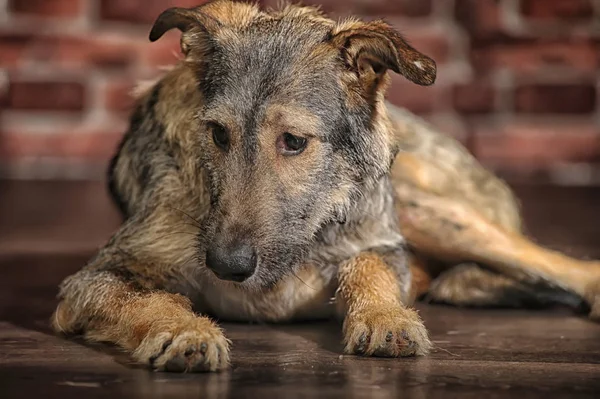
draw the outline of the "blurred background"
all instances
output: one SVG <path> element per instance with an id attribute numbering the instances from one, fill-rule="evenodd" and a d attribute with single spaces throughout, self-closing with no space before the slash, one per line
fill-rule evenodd
<path id="1" fill-rule="evenodd" d="M 352 14 L 367 18 L 384 17 L 402 32 L 416 48 L 433 57 L 440 67 L 435 86 L 422 88 L 395 75 L 388 96 L 391 101 L 425 117 L 441 130 L 458 138 L 486 165 L 511 182 L 568 185 L 598 185 L 600 181 L 600 17 L 600 0 L 307 0 L 304 4 L 318 4 L 337 18 Z M 125 129 L 131 105 L 130 91 L 137 80 L 156 76 L 161 67 L 177 62 L 179 33 L 173 31 L 156 43 L 150 44 L 146 36 L 155 17 L 168 6 L 196 6 L 201 0 L 0 0 L 0 177 L 14 179 L 103 179 L 107 162 Z M 275 5 L 278 0 L 267 0 L 264 4 Z"/>

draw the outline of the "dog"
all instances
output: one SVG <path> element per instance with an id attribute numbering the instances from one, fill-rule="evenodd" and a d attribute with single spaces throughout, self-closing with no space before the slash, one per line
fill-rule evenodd
<path id="1" fill-rule="evenodd" d="M 478 164 L 458 142 L 437 133 L 413 115 L 384 102 L 390 72 L 398 73 L 418 85 L 432 85 L 436 77 L 436 62 L 412 47 L 395 29 L 382 20 L 366 22 L 354 18 L 335 22 L 316 8 L 293 5 L 266 11 L 255 5 L 224 0 L 214 0 L 194 8 L 169 8 L 158 17 L 149 35 L 154 42 L 171 29 L 180 29 L 183 59 L 139 97 L 128 128 L 109 169 L 109 190 L 124 216 L 123 225 L 85 267 L 62 282 L 52 324 L 57 333 L 82 335 L 89 341 L 111 342 L 126 350 L 136 362 L 161 371 L 186 372 L 216 371 L 228 368 L 230 342 L 213 319 L 276 322 L 333 318 L 342 320 L 345 354 L 393 357 L 426 355 L 432 347 L 424 324 L 411 304 L 419 296 L 461 305 L 519 304 L 548 297 L 570 303 L 586 301 L 595 308 L 599 266 L 573 262 L 586 275 L 566 278 L 555 261 L 568 259 L 538 247 L 521 237 L 518 202 L 505 184 Z M 460 266 L 435 271 L 438 264 Z"/>

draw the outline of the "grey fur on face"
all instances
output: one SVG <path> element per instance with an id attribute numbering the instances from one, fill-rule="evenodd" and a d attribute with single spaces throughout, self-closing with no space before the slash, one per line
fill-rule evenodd
<path id="1" fill-rule="evenodd" d="M 239 27 L 226 27 L 209 32 L 208 37 L 196 34 L 190 36 L 188 51 L 202 53 L 201 61 L 192 65 L 203 103 L 197 114 L 193 132 L 199 167 L 207 172 L 211 207 L 202 223 L 198 259 L 204 259 L 207 245 L 229 245 L 242 240 L 255 249 L 259 265 L 255 274 L 245 285 L 270 286 L 289 274 L 309 255 L 325 231 L 341 221 L 365 217 L 359 203 L 380 202 L 379 196 L 391 196 L 392 190 L 379 189 L 394 156 L 386 132 L 377 126 L 378 110 L 371 93 L 366 92 L 357 98 L 349 99 L 347 87 L 339 76 L 354 73 L 331 43 L 333 24 L 328 20 L 315 20 L 317 14 L 297 15 L 293 14 L 274 16 L 258 15 L 252 23 Z M 276 137 L 288 132 L 307 137 L 313 153 L 298 155 L 311 162 L 272 157 Z M 230 142 L 226 151 L 215 146 L 209 127 L 215 125 L 227 132 Z M 394 218 L 392 205 L 385 209 L 390 215 L 374 214 L 373 217 Z M 282 177 L 281 164 L 286 161 L 292 170 Z M 310 130 L 301 124 L 304 117 L 311 121 Z M 290 122 L 278 123 L 287 116 Z"/>

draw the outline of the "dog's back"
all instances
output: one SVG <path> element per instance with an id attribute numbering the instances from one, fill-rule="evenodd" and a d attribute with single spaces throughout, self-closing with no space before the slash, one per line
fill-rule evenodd
<path id="1" fill-rule="evenodd" d="M 400 151 L 396 157 L 391 173 L 394 185 L 411 184 L 424 191 L 469 205 L 484 217 L 510 231 L 521 231 L 521 219 L 518 201 L 506 183 L 481 165 L 459 141 L 446 134 L 439 132 L 424 120 L 405 110 L 388 103 L 387 107 Z"/>

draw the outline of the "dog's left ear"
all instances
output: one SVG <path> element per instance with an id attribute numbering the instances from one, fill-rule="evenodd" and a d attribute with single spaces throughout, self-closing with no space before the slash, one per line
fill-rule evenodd
<path id="1" fill-rule="evenodd" d="M 397 31 L 384 21 L 362 22 L 353 21 L 340 24 L 332 31 L 331 42 L 340 49 L 347 65 L 361 76 L 367 77 L 374 74 L 379 77 L 389 69 L 404 76 L 414 83 L 425 86 L 433 84 L 436 77 L 436 64 L 432 59 L 419 52 L 409 45 Z"/>

